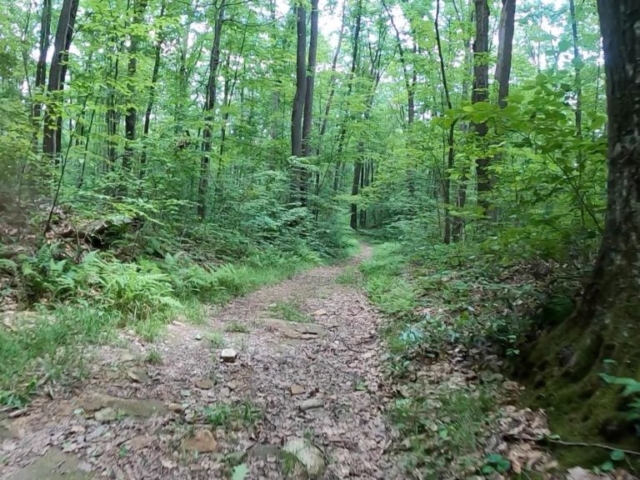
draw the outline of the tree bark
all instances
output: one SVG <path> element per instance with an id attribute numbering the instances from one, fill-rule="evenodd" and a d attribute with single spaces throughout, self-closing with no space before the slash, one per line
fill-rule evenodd
<path id="1" fill-rule="evenodd" d="M 362 23 L 362 0 L 359 0 L 353 36 L 352 62 L 349 75 L 346 97 L 347 103 L 353 91 L 353 85 L 359 59 L 360 38 Z M 341 175 L 343 163 L 341 157 L 346 139 L 347 129 L 347 120 L 351 117 L 351 113 L 347 112 L 338 136 L 337 157 L 334 173 L 334 182 L 333 189 L 335 193 L 339 190 L 341 181 Z"/>
<path id="2" fill-rule="evenodd" d="M 45 114 L 43 136 L 43 153 L 57 164 L 59 160 L 58 156 L 61 150 L 62 130 L 62 117 L 59 112 L 59 102 L 63 101 L 60 94 L 63 90 L 66 75 L 68 58 L 79 4 L 79 0 L 64 0 L 58 22 L 54 44 L 54 52 L 50 68 L 48 86 L 48 102 Z"/>
<path id="3" fill-rule="evenodd" d="M 310 33 L 305 95 L 303 117 L 302 140 L 303 157 L 308 157 L 312 154 L 311 141 L 311 135 L 313 123 L 313 108 L 315 84 L 316 64 L 318 37 L 318 23 L 319 19 L 318 0 L 311 0 Z M 299 188 L 300 202 L 303 206 L 308 204 L 309 175 L 306 168 L 300 168 L 299 177 Z"/>
<path id="4" fill-rule="evenodd" d="M 476 38 L 474 44 L 474 81 L 472 99 L 472 104 L 488 101 L 488 90 L 489 70 L 488 66 L 489 40 L 489 6 L 487 0 L 475 0 L 476 10 Z M 489 202 L 487 196 L 491 190 L 491 183 L 488 169 L 490 164 L 490 158 L 485 156 L 476 160 L 477 168 L 477 184 L 478 204 L 486 214 L 489 209 Z M 473 123 L 472 127 L 475 131 L 481 143 L 488 132 L 488 128 L 486 122 Z"/>
<path id="5" fill-rule="evenodd" d="M 159 75 L 162 46 L 164 41 L 164 33 L 160 31 L 154 50 L 154 64 L 152 72 L 151 81 L 149 88 L 149 95 L 144 117 L 143 128 L 143 135 L 144 139 L 148 138 L 150 132 L 151 116 L 155 102 L 156 92 L 156 85 L 158 81 Z M 140 168 L 139 177 L 140 179 L 144 178 L 147 160 L 147 150 L 144 146 L 140 160 Z M 160 13 L 158 18 L 163 18 L 165 14 L 166 4 L 163 0 Z"/>
<path id="6" fill-rule="evenodd" d="M 200 177 L 198 188 L 198 215 L 202 221 L 206 218 L 207 211 L 206 207 L 210 172 L 210 155 L 212 148 L 212 140 L 213 124 L 216 97 L 217 93 L 217 74 L 220 63 L 220 47 L 226 0 L 221 0 L 217 13 L 214 28 L 214 35 L 213 44 L 211 50 L 207 91 L 207 97 L 204 108 L 205 112 L 205 125 L 203 132 L 202 151 Z"/>
<path id="7" fill-rule="evenodd" d="M 137 69 L 137 57 L 140 39 L 140 35 L 134 31 L 131 35 L 130 41 L 128 71 L 128 105 L 125 118 L 125 150 L 122 162 L 123 169 L 130 170 L 133 156 L 133 148 L 132 144 L 135 140 L 136 136 L 137 112 L 135 94 L 135 77 Z M 143 22 L 143 18 L 147 5 L 147 0 L 134 0 L 132 28 L 135 29 Z"/>
<path id="8" fill-rule="evenodd" d="M 325 108 L 319 136 L 321 140 L 325 134 L 328 126 L 328 122 L 332 104 L 336 89 L 336 77 L 335 73 L 337 69 L 337 64 L 339 59 L 344 33 L 346 21 L 346 1 L 343 5 L 341 27 L 339 33 L 338 43 L 333 57 L 331 69 L 332 75 L 330 81 L 330 90 Z M 320 152 L 320 144 L 318 144 L 317 149 L 318 155 Z"/>
<path id="9" fill-rule="evenodd" d="M 513 49 L 513 42 L 515 27 L 516 0 L 502 0 L 502 7 L 499 28 L 499 37 L 498 54 L 495 75 L 496 82 L 498 83 L 498 105 L 502 108 L 506 108 L 506 102 L 509 92 L 509 86 L 512 63 Z"/>
<path id="10" fill-rule="evenodd" d="M 292 109 L 291 132 L 291 154 L 295 157 L 303 157 L 303 152 L 302 142 L 303 138 L 303 127 L 302 123 L 306 92 L 307 83 L 306 56 L 306 8 L 300 3 L 296 8 L 296 24 L 297 38 L 296 61 L 296 90 Z"/>
<path id="11" fill-rule="evenodd" d="M 637 344 L 640 333 L 640 301 L 637 293 L 640 280 L 640 147 L 640 32 L 640 11 L 637 0 L 597 0 L 603 40 L 607 91 L 608 131 L 608 169 L 606 221 L 598 256 L 589 282 L 573 315 L 539 339 L 528 358 L 531 364 L 529 371 L 538 372 L 538 382 L 543 380 L 548 393 L 542 403 L 562 399 L 554 403 L 555 415 L 571 426 L 571 433 L 604 436 L 613 428 L 622 433 L 633 430 L 628 418 L 618 411 L 619 391 L 603 385 L 598 376 L 605 368 L 604 361 L 609 360 L 608 373 L 620 377 L 640 378 L 640 351 Z M 619 433 L 610 443 L 621 440 Z"/>
<path id="12" fill-rule="evenodd" d="M 569 0 L 570 10 L 570 17 L 572 33 L 574 56 L 573 60 L 575 73 L 576 105 L 575 115 L 576 127 L 576 133 L 578 137 L 582 137 L 582 86 L 581 77 L 582 61 L 579 46 L 576 12 L 575 4 L 575 0 Z"/>
<path id="13" fill-rule="evenodd" d="M 43 95 L 46 84 L 46 77 L 47 55 L 50 45 L 52 0 L 44 0 L 42 10 L 40 33 L 38 55 L 38 59 L 36 69 L 34 92 L 37 97 Z M 32 118 L 34 125 L 34 136 L 33 149 L 36 153 L 38 149 L 38 130 L 40 126 L 40 119 L 42 112 L 42 102 L 40 98 L 35 98 L 32 105 Z"/>
<path id="14" fill-rule="evenodd" d="M 439 58 L 439 63 L 445 96 L 446 105 L 449 110 L 453 109 L 447 79 L 439 27 L 439 18 L 441 5 L 440 0 L 436 0 L 436 14 L 434 23 L 436 36 L 436 41 Z M 444 243 L 448 245 L 451 241 L 451 230 L 450 197 L 451 183 L 450 174 L 445 171 L 443 186 L 443 195 L 445 207 L 444 236 Z M 454 167 L 455 154 L 454 147 L 455 123 L 452 123 L 449 129 L 449 133 L 447 139 L 447 161 L 444 167 L 450 170 Z"/>

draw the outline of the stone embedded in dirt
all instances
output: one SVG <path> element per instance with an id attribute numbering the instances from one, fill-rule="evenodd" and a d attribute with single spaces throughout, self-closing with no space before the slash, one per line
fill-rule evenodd
<path id="1" fill-rule="evenodd" d="M 223 349 L 220 354 L 220 357 L 223 362 L 229 363 L 233 363 L 237 360 L 238 353 L 236 350 L 232 349 L 228 348 L 230 349 Z"/>
<path id="2" fill-rule="evenodd" d="M 153 444 L 154 438 L 149 435 L 141 435 L 134 437 L 128 441 L 128 445 L 130 446 L 133 451 L 139 451 L 149 447 Z"/>
<path id="3" fill-rule="evenodd" d="M 161 465 L 165 468 L 169 470 L 171 470 L 177 467 L 177 464 L 169 459 L 164 458 L 160 460 Z"/>
<path id="4" fill-rule="evenodd" d="M 196 431 L 193 437 L 183 441 L 182 446 L 183 450 L 201 453 L 206 453 L 213 452 L 217 450 L 218 445 L 211 431 L 206 429 L 201 429 Z"/>
<path id="5" fill-rule="evenodd" d="M 491 371 L 483 371 L 480 375 L 481 380 L 486 383 L 495 382 L 501 382 L 504 380 L 504 376 L 502 374 L 490 372 Z"/>
<path id="6" fill-rule="evenodd" d="M 125 415 L 142 418 L 147 418 L 157 414 L 161 414 L 166 412 L 166 408 L 162 402 L 150 399 L 144 400 L 113 397 L 109 395 L 98 393 L 94 393 L 85 398 L 81 401 L 81 405 L 84 411 L 91 413 L 102 409 L 111 408 L 115 410 L 124 412 Z"/>
<path id="7" fill-rule="evenodd" d="M 322 452 L 315 446 L 300 438 L 293 438 L 288 441 L 283 448 L 284 451 L 296 457 L 297 460 L 303 465 L 310 476 L 320 476 L 324 470 L 325 464 Z"/>
<path id="8" fill-rule="evenodd" d="M 566 479 L 569 480 L 598 480 L 602 477 L 580 467 L 576 467 L 569 470 Z"/>
<path id="9" fill-rule="evenodd" d="M 292 395 L 299 395 L 305 393 L 305 389 L 303 386 L 296 384 L 292 384 L 290 387 L 290 391 Z"/>
<path id="10" fill-rule="evenodd" d="M 208 379 L 200 379 L 195 382 L 196 387 L 202 390 L 209 390 L 213 388 L 214 384 L 212 380 Z"/>
<path id="11" fill-rule="evenodd" d="M 181 404 L 175 403 L 169 403 L 167 406 L 168 409 L 173 412 L 178 413 L 183 413 L 185 409 L 184 408 Z"/>
<path id="12" fill-rule="evenodd" d="M 299 406 L 299 407 L 301 411 L 305 411 L 318 408 L 322 408 L 324 406 L 324 402 L 319 398 L 314 398 L 303 401 Z"/>
<path id="13" fill-rule="evenodd" d="M 117 411 L 110 407 L 108 407 L 95 412 L 94 416 L 95 420 L 102 423 L 116 420 L 117 416 Z"/>
<path id="14" fill-rule="evenodd" d="M 198 341 L 202 340 L 203 337 L 201 333 L 198 333 L 195 335 L 195 339 Z"/>
<path id="15" fill-rule="evenodd" d="M 129 363 L 135 361 L 136 357 L 132 354 L 130 353 L 124 353 L 120 358 L 121 362 L 125 363 Z"/>
<path id="16" fill-rule="evenodd" d="M 56 448 L 50 448 L 45 455 L 39 458 L 34 462 L 8 477 L 8 480 L 33 480 L 37 479 L 56 480 L 88 480 L 89 476 L 80 467 L 80 462 L 75 456 L 66 454 Z"/>
<path id="17" fill-rule="evenodd" d="M 233 381 L 231 381 L 227 384 L 227 388 L 231 391 L 233 391 L 237 389 L 238 387 L 237 382 Z"/>
<path id="18" fill-rule="evenodd" d="M 503 383 L 503 387 L 505 390 L 512 391 L 516 391 L 520 390 L 520 386 L 517 382 L 508 380 Z"/>
<path id="19" fill-rule="evenodd" d="M 128 377 L 135 382 L 140 383 L 147 383 L 149 379 L 148 375 L 147 374 L 144 370 L 140 369 L 130 369 L 127 373 Z"/>
<path id="20" fill-rule="evenodd" d="M 106 433 L 108 429 L 108 427 L 104 425 L 101 425 L 86 435 L 86 439 L 89 443 L 90 442 L 100 437 Z"/>
<path id="21" fill-rule="evenodd" d="M 93 470 L 93 466 L 90 463 L 86 462 L 82 462 L 78 464 L 78 470 L 83 471 L 81 472 L 89 473 Z"/>
<path id="22" fill-rule="evenodd" d="M 320 309 L 313 312 L 313 316 L 319 317 L 320 316 L 325 316 L 327 315 L 327 311 L 323 309 Z"/>
<path id="23" fill-rule="evenodd" d="M 184 397 L 189 397 L 191 396 L 191 392 L 188 390 L 181 390 L 180 393 L 181 396 Z"/>

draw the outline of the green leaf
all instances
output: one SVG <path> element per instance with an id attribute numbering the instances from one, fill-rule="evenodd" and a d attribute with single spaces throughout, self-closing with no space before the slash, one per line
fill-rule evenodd
<path id="1" fill-rule="evenodd" d="M 611 461 L 607 461 L 603 463 L 600 468 L 603 472 L 608 472 L 612 471 L 615 467 L 613 463 Z"/>
<path id="2" fill-rule="evenodd" d="M 246 465 L 247 464 L 241 464 L 239 465 L 238 465 L 234 468 L 232 476 L 232 480 L 244 480 L 246 477 L 248 473 L 248 469 Z"/>
<path id="3" fill-rule="evenodd" d="M 610 455 L 610 459 L 615 462 L 618 462 L 624 460 L 625 456 L 624 452 L 620 450 L 613 450 Z"/>

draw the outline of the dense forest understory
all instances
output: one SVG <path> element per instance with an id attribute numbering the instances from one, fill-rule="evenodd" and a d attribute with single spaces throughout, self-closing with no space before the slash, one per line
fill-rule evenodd
<path id="1" fill-rule="evenodd" d="M 36 478 L 405 478 L 428 479 L 509 478 L 628 479 L 640 472 L 640 296 L 640 181 L 640 7 L 635 0 L 211 0 L 16 0 L 0 6 L 0 479 Z"/>

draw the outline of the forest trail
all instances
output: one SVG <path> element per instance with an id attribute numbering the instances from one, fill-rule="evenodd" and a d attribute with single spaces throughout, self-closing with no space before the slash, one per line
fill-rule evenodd
<path id="1" fill-rule="evenodd" d="M 92 356 L 90 377 L 72 391 L 49 392 L 52 398 L 39 398 L 20 418 L 0 420 L 0 455 L 3 480 L 48 480 L 110 478 L 115 479 L 308 478 L 331 478 L 388 479 L 401 477 L 385 452 L 392 439 L 383 417 L 385 398 L 380 361 L 382 354 L 378 333 L 380 318 L 361 290 L 338 282 L 341 274 L 371 254 L 366 245 L 348 265 L 318 267 L 279 284 L 264 288 L 237 300 L 211 315 L 204 326 L 174 320 L 163 339 L 148 345 L 126 332 L 117 347 L 103 347 Z M 222 349 L 232 349 L 238 355 L 234 360 L 221 358 Z"/>

